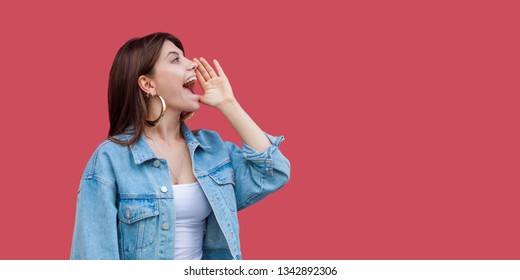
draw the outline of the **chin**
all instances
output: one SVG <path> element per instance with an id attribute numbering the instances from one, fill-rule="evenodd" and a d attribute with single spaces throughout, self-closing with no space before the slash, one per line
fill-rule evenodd
<path id="1" fill-rule="evenodd" d="M 189 112 L 194 112 L 199 110 L 201 106 L 200 107 L 200 103 L 197 102 L 191 109 L 192 110 L 186 110 Z"/>
<path id="2" fill-rule="evenodd" d="M 200 104 L 196 104 L 196 105 L 188 107 L 184 109 L 183 108 L 183 112 L 187 113 L 194 112 L 198 111 L 200 108 Z"/>
<path id="3" fill-rule="evenodd" d="M 199 110 L 201 106 L 201 105 L 198 101 L 181 101 L 175 104 L 167 104 L 166 103 L 167 107 L 175 109 L 176 111 L 187 112 L 194 112 Z M 182 102 L 182 104 L 178 104 L 181 103 Z"/>

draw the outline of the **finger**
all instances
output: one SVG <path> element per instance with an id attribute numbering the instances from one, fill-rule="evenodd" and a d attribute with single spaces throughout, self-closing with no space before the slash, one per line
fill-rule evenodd
<path id="1" fill-rule="evenodd" d="M 199 82 L 201 86 L 207 81 L 205 79 L 199 70 L 197 68 L 196 70 L 196 75 L 197 79 Z"/>
<path id="2" fill-rule="evenodd" d="M 200 58 L 202 59 L 200 59 L 206 70 L 209 74 L 211 78 L 215 77 L 219 77 L 217 75 L 214 71 L 210 64 L 202 57 Z"/>
<path id="3" fill-rule="evenodd" d="M 207 105 L 206 102 L 205 95 L 200 95 L 199 100 L 200 103 Z"/>
<path id="4" fill-rule="evenodd" d="M 208 81 L 211 77 L 202 64 L 201 61 L 195 58 L 194 60 L 197 62 L 198 66 L 197 70 L 201 73 L 204 79 L 204 82 Z"/>
<path id="5" fill-rule="evenodd" d="M 213 61 L 213 63 L 214 63 L 220 77 L 221 76 L 225 76 L 225 74 L 222 68 L 219 63 L 215 58 Z"/>

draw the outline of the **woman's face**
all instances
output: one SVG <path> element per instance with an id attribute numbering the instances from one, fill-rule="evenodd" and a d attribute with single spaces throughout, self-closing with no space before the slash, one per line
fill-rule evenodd
<path id="1" fill-rule="evenodd" d="M 195 71 L 197 67 L 197 63 L 186 58 L 181 50 L 170 41 L 165 40 L 159 57 L 155 64 L 152 79 L 155 83 L 155 87 L 157 94 L 164 98 L 167 108 L 173 109 L 180 112 L 192 112 L 197 111 L 200 107 L 199 100 L 200 96 L 192 93 L 193 85 L 189 88 L 182 86 L 188 81 L 196 78 Z M 192 85 L 196 84 L 193 81 Z"/>

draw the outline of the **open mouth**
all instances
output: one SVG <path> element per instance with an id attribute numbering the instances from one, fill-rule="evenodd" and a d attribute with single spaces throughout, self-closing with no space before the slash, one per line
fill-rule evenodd
<path id="1" fill-rule="evenodd" d="M 194 76 L 189 78 L 187 78 L 189 79 L 184 82 L 183 87 L 184 87 L 188 89 L 193 93 L 193 88 L 194 90 L 195 83 L 197 80 L 198 79 Z"/>

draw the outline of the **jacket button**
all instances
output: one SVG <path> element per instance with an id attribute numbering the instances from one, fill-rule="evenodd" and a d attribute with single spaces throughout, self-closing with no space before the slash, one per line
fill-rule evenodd
<path id="1" fill-rule="evenodd" d="M 162 227 L 164 230 L 168 230 L 170 227 L 171 226 L 167 223 L 163 223 Z"/>
<path id="2" fill-rule="evenodd" d="M 168 190 L 166 186 L 162 186 L 160 190 L 162 191 L 160 192 L 166 193 Z"/>
<path id="3" fill-rule="evenodd" d="M 155 160 L 153 163 L 153 164 L 155 167 L 159 167 L 160 165 L 160 164 L 159 160 Z"/>

